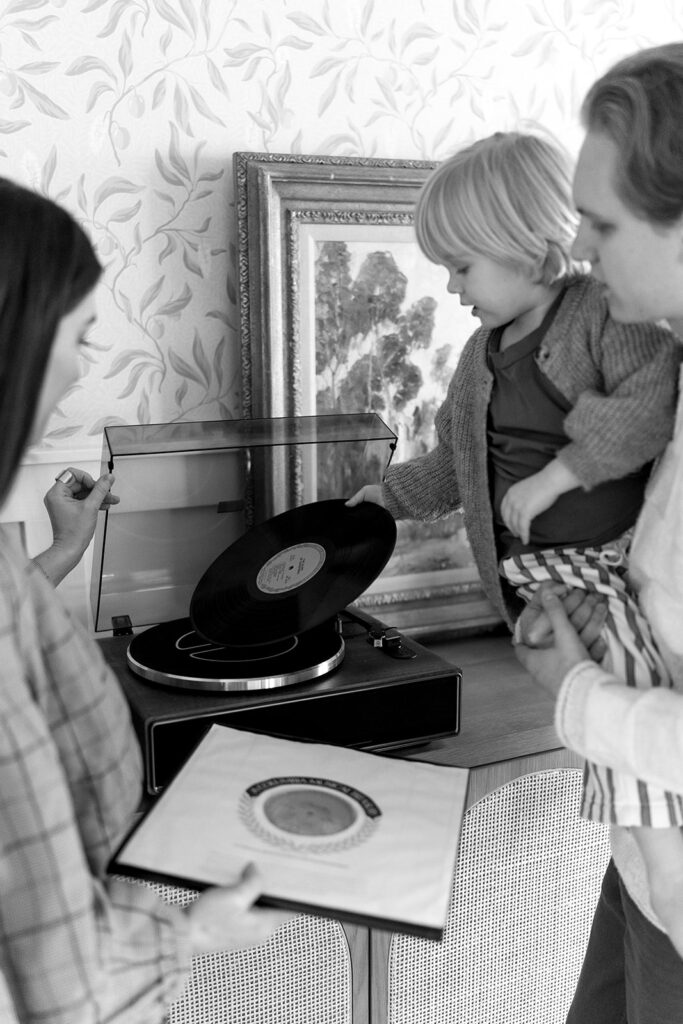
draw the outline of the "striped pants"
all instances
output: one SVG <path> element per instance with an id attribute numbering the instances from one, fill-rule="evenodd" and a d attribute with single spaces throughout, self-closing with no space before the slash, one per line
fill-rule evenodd
<path id="1" fill-rule="evenodd" d="M 527 601 L 542 582 L 550 580 L 604 595 L 607 601 L 608 612 L 603 631 L 608 650 L 601 666 L 629 686 L 644 688 L 655 686 L 672 687 L 671 678 L 657 650 L 648 623 L 638 608 L 637 599 L 629 587 L 626 575 L 626 543 L 621 539 L 613 543 L 588 549 L 550 549 L 508 557 L 500 563 L 500 573 Z M 667 792 L 626 774 L 586 762 L 581 815 L 593 821 L 624 826 L 666 827 L 683 825 L 683 797 Z"/>

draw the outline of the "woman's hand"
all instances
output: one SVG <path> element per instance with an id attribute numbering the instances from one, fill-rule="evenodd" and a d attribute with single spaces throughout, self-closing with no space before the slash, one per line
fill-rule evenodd
<path id="1" fill-rule="evenodd" d="M 577 593 L 572 589 L 564 598 L 550 585 L 544 589 L 539 588 L 537 607 L 547 619 L 541 638 L 542 646 L 531 645 L 529 629 L 519 629 L 514 647 L 517 658 L 537 682 L 551 694 L 556 696 L 567 673 L 577 664 L 590 658 L 589 649 L 599 649 L 604 657 L 606 648 L 603 640 L 596 635 L 602 627 L 606 614 L 606 605 L 595 595 L 579 591 L 585 598 L 578 603 L 575 595 L 570 602 L 578 621 L 583 623 L 583 634 L 590 643 L 590 648 L 585 645 L 569 617 L 566 606 L 566 599 Z"/>
<path id="2" fill-rule="evenodd" d="M 189 923 L 189 938 L 193 954 L 232 949 L 240 949 L 262 943 L 285 922 L 298 916 L 290 912 L 253 906 L 261 891 L 260 877 L 255 867 L 250 863 L 244 870 L 241 878 L 235 886 L 213 888 L 204 892 L 186 910 Z"/>
<path id="3" fill-rule="evenodd" d="M 386 507 L 382 495 L 382 486 L 374 484 L 364 486 L 350 498 L 346 502 L 346 506 L 352 507 L 366 501 L 374 503 L 382 507 Z"/>
<path id="4" fill-rule="evenodd" d="M 93 537 L 99 511 L 119 502 L 119 498 L 110 492 L 115 478 L 110 474 L 105 474 L 96 481 L 86 471 L 73 467 L 68 467 L 47 492 L 44 498 L 53 533 L 53 542 L 50 548 L 36 556 L 34 560 L 55 586 L 77 565 Z"/>

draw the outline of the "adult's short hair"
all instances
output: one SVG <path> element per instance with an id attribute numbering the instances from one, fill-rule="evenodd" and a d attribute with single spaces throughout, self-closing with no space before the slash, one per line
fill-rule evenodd
<path id="1" fill-rule="evenodd" d="M 641 50 L 619 61 L 591 86 L 582 106 L 582 120 L 588 131 L 606 135 L 617 147 L 618 157 L 614 186 L 622 202 L 636 214 L 659 224 L 669 224 L 683 215 L 683 41 Z"/>

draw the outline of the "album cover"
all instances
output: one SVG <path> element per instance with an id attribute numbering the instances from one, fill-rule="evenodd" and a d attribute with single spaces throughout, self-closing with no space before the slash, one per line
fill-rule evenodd
<path id="1" fill-rule="evenodd" d="M 125 840 L 110 864 L 110 871 L 198 889 L 233 883 L 249 861 L 255 863 L 264 881 L 260 903 L 440 940 L 445 926 L 466 796 L 468 770 L 356 751 L 343 747 L 282 739 L 214 724 L 170 785 Z"/>

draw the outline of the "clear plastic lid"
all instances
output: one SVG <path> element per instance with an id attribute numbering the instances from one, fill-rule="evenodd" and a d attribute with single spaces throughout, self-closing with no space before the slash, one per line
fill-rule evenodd
<path id="1" fill-rule="evenodd" d="M 102 470 L 116 474 L 115 492 L 122 499 L 99 517 L 94 546 L 91 598 L 95 630 L 111 630 L 114 617 L 127 616 L 133 626 L 149 625 L 187 616 L 195 586 L 211 563 L 247 529 L 288 509 L 317 500 L 349 496 L 364 484 L 382 481 L 396 444 L 396 434 L 374 413 L 311 416 L 139 425 L 108 426 L 104 430 Z"/>

